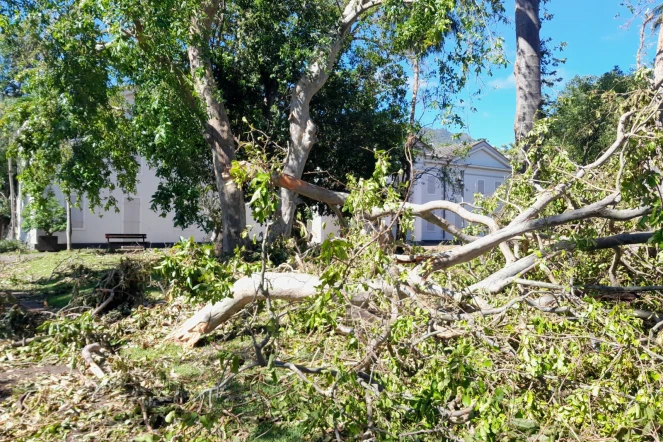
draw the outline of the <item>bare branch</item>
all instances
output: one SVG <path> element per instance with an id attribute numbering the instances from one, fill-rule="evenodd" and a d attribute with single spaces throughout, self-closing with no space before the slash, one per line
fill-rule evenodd
<path id="1" fill-rule="evenodd" d="M 85 362 L 86 362 L 90 369 L 97 378 L 101 379 L 105 377 L 105 374 L 101 368 L 97 364 L 94 360 L 92 356 L 93 353 L 98 353 L 101 351 L 101 347 L 98 343 L 94 343 L 88 345 L 84 347 L 81 354 Z"/>

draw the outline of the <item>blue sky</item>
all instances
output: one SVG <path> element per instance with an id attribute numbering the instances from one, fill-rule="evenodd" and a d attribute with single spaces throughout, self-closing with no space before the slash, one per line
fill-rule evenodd
<path id="1" fill-rule="evenodd" d="M 552 20 L 544 22 L 541 31 L 542 38 L 551 37 L 554 43 L 567 42 L 565 50 L 557 55 L 568 60 L 557 71 L 567 81 L 577 75 L 599 75 L 610 70 L 616 65 L 625 71 L 635 68 L 639 37 L 640 18 L 633 21 L 628 28 L 624 27 L 632 16 L 615 0 L 551 0 L 547 10 L 555 16 Z M 511 23 L 495 28 L 494 33 L 504 38 L 509 67 L 502 69 L 495 69 L 492 77 L 485 75 L 472 79 L 462 98 L 466 101 L 481 85 L 483 90 L 479 99 L 473 97 L 471 103 L 478 111 L 463 114 L 467 128 L 463 129 L 476 139 L 484 138 L 497 147 L 513 142 L 513 122 L 515 110 L 515 81 L 513 75 L 513 63 L 515 59 L 515 25 Z M 648 30 L 646 52 L 643 61 L 650 62 L 655 54 L 655 38 Z M 436 119 L 433 112 L 420 113 L 421 123 L 428 126 Z M 513 18 L 514 0 L 505 0 L 505 8 L 509 16 Z M 563 82 L 555 88 L 559 91 L 563 86 Z M 458 128 L 446 127 L 456 133 Z M 428 59 L 429 68 L 435 64 Z M 438 123 L 432 123 L 432 127 L 440 127 Z"/>

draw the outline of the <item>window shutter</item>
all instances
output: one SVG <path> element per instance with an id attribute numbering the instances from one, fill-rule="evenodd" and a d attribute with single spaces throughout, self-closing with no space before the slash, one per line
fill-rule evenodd
<path id="1" fill-rule="evenodd" d="M 126 197 L 124 201 L 123 220 L 123 225 L 124 233 L 140 233 L 140 198 L 135 198 L 130 200 Z"/>
<path id="2" fill-rule="evenodd" d="M 435 177 L 432 176 L 428 176 L 427 179 L 427 193 L 430 194 L 435 194 Z"/>

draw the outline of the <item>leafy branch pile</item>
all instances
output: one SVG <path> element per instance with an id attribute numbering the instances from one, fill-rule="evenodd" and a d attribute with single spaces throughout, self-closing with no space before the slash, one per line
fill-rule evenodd
<path id="1" fill-rule="evenodd" d="M 342 239 L 328 239 L 317 252 L 316 266 L 303 273 L 262 270 L 235 282 L 232 297 L 206 306 L 177 328 L 170 337 L 190 346 L 257 300 L 264 300 L 263 313 L 258 309 L 246 324 L 254 343 L 254 356 L 237 367 L 238 374 L 261 369 L 299 379 L 303 391 L 296 401 L 306 400 L 306 419 L 324 434 L 337 437 L 485 439 L 580 440 L 610 438 L 651 441 L 661 430 L 662 414 L 660 332 L 662 328 L 660 229 L 661 185 L 657 117 L 662 97 L 651 88 L 645 72 L 635 76 L 637 87 L 622 95 L 613 143 L 579 166 L 559 146 L 542 136 L 551 120 L 540 121 L 529 143 L 536 147 L 523 157 L 525 171 L 505 184 L 494 197 L 479 202 L 479 210 L 471 212 L 447 200 L 418 205 L 398 201 L 398 192 L 386 186 L 385 160 L 378 159 L 373 179 L 350 181 L 350 195 L 328 194 L 329 203 L 342 198 L 350 227 Z M 472 224 L 462 245 L 432 255 L 412 247 L 407 254 L 395 254 L 395 244 L 379 240 L 393 227 L 393 216 L 402 216 L 406 227 L 411 216 L 432 216 L 440 209 L 451 210 Z M 233 373 L 219 383 L 217 394 L 240 375 Z M 291 349 L 293 339 L 306 333 L 306 344 Z M 278 185 L 278 180 L 262 180 L 257 185 Z"/>
<path id="2" fill-rule="evenodd" d="M 219 249 L 228 256 L 219 262 L 210 247 L 183 240 L 155 268 L 168 286 L 169 302 L 134 306 L 131 316 L 101 315 L 123 291 L 132 304 L 147 279 L 147 270 L 126 265 L 107 275 L 89 298 L 79 298 L 83 313 L 66 310 L 45 324 L 33 341 L 10 343 L 0 363 L 68 363 L 86 370 L 38 388 L 26 381 L 15 408 L 4 400 L 0 420 L 10 437 L 17 440 L 78 438 L 168 440 L 256 439 L 276 427 L 292 429 L 296 440 L 658 440 L 663 420 L 662 340 L 663 146 L 663 48 L 659 48 L 654 71 L 639 68 L 624 82 L 607 77 L 594 84 L 576 83 L 554 105 L 542 109 L 539 0 L 516 1 L 517 72 L 516 148 L 511 152 L 514 174 L 491 198 L 477 198 L 475 208 L 447 199 L 420 204 L 403 201 L 421 177 L 415 160 L 419 60 L 437 53 L 440 91 L 424 96 L 453 121 L 453 95 L 463 89 L 469 73 L 484 70 L 489 61 L 504 62 L 500 38 L 492 40 L 488 25 L 504 20 L 501 0 L 398 0 L 198 2 L 145 4 L 136 1 L 70 2 L 39 0 L 10 4 L 1 14 L 3 77 L 11 78 L 12 103 L 0 123 L 8 154 L 19 159 L 23 190 L 39 204 L 53 182 L 68 196 L 87 197 L 89 207 L 114 207 L 113 189 L 135 190 L 138 154 L 145 156 L 163 180 L 152 202 L 165 213 L 175 209 L 178 225 L 198 224 L 222 234 Z M 343 234 L 314 247 L 291 239 L 299 196 L 318 202 L 342 217 Z M 447 231 L 459 244 L 430 252 L 393 239 L 407 236 L 416 216 Z M 247 253 L 245 192 L 257 219 L 267 231 Z M 414 78 L 409 124 L 405 124 L 404 62 L 412 63 Z M 404 170 L 392 175 L 390 156 L 379 150 L 373 162 L 360 147 L 384 147 Z M 322 168 L 355 174 L 339 185 Z M 440 212 L 454 213 L 468 228 L 452 225 Z M 208 302 L 195 312 L 191 303 Z M 302 180 L 308 166 L 312 182 Z M 214 204 L 204 202 L 214 192 Z"/>

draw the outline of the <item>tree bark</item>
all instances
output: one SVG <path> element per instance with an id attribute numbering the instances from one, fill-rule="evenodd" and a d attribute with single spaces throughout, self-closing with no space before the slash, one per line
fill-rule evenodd
<path id="1" fill-rule="evenodd" d="M 68 194 L 66 197 L 66 224 L 67 222 L 66 231 L 66 246 L 68 251 L 72 250 L 72 230 L 71 207 L 71 203 L 70 198 L 71 198 Z"/>
<path id="2" fill-rule="evenodd" d="M 307 160 L 312 147 L 317 142 L 316 133 L 317 129 L 310 114 L 310 101 L 326 82 L 338 58 L 345 39 L 353 25 L 363 13 L 380 4 L 381 0 L 351 0 L 344 10 L 339 25 L 333 32 L 334 37 L 329 45 L 318 50 L 319 57 L 302 76 L 293 89 L 291 96 L 289 121 L 290 145 L 284 163 L 282 172 L 297 179 L 301 178 Z M 273 235 L 289 237 L 291 233 L 297 202 L 297 195 L 286 188 L 281 188 L 281 204 L 277 220 L 272 229 Z"/>
<path id="3" fill-rule="evenodd" d="M 516 62 L 514 71 L 516 82 L 516 114 L 514 128 L 516 142 L 521 141 L 532 129 L 542 102 L 541 89 L 541 70 L 539 4 L 540 0 L 516 0 L 515 20 L 516 24 L 517 51 Z M 527 151 L 526 145 L 523 150 Z"/>
<path id="4" fill-rule="evenodd" d="M 169 335 L 169 338 L 188 346 L 192 346 L 204 335 L 210 332 L 228 320 L 247 305 L 256 300 L 265 299 L 260 287 L 261 275 L 257 273 L 249 277 L 242 278 L 233 285 L 233 296 L 216 303 L 207 305 Z M 291 273 L 285 274 L 266 272 L 265 277 L 265 283 L 271 299 L 278 299 L 296 302 L 315 295 L 320 281 L 318 277 L 312 275 Z"/>
<path id="5" fill-rule="evenodd" d="M 17 224 L 17 204 L 14 185 L 14 179 L 13 162 L 11 157 L 8 157 L 8 175 L 10 195 L 9 201 L 10 203 L 10 220 L 9 239 L 15 239 L 18 231 Z"/>
<path id="6" fill-rule="evenodd" d="M 201 108 L 206 114 L 202 121 L 203 136 L 211 151 L 216 184 L 222 213 L 221 217 L 223 234 L 221 241 L 221 253 L 230 253 L 243 242 L 241 235 L 246 226 L 246 217 L 243 192 L 232 179 L 229 172 L 235 156 L 235 146 L 227 113 L 223 104 L 219 99 L 219 94 L 214 78 L 209 58 L 205 52 L 206 38 L 220 3 L 212 1 L 203 5 L 203 17 L 194 16 L 191 20 L 190 33 L 191 43 L 187 49 L 190 71 L 196 96 L 192 92 L 184 75 L 167 57 L 157 56 L 155 61 L 174 74 L 178 84 L 178 92 L 189 107 L 197 113 Z M 140 48 L 147 54 L 151 53 L 150 40 L 141 21 L 134 16 L 134 34 Z"/>
<path id="7" fill-rule="evenodd" d="M 663 80 L 663 25 L 659 24 L 658 34 L 657 49 L 655 60 L 654 71 L 654 84 L 660 87 Z"/>
<path id="8" fill-rule="evenodd" d="M 413 76 L 413 83 L 412 96 L 410 110 L 409 122 L 410 126 L 414 126 L 416 114 L 416 107 L 418 95 L 419 83 L 420 66 L 419 65 L 419 54 L 413 56 L 412 62 Z"/>
<path id="9" fill-rule="evenodd" d="M 265 294 L 260 285 L 262 276 L 259 272 L 250 276 L 244 277 L 235 282 L 233 286 L 233 296 L 213 304 L 208 304 L 183 323 L 167 337 L 190 347 L 199 341 L 202 336 L 211 332 L 252 302 L 266 299 Z M 321 282 L 317 276 L 301 273 L 283 273 L 265 272 L 264 277 L 265 289 L 268 293 L 270 300 L 282 300 L 292 302 L 300 302 L 306 299 L 314 297 L 318 292 Z M 356 292 L 346 293 L 352 305 L 362 305 L 367 302 L 371 290 L 381 291 L 387 296 L 392 296 L 396 294 L 396 288 L 383 281 L 367 281 Z"/>
<path id="10" fill-rule="evenodd" d="M 223 231 L 222 248 L 222 253 L 230 253 L 243 242 L 241 235 L 246 226 L 246 216 L 243 192 L 230 175 L 230 170 L 232 163 L 236 158 L 234 141 L 228 116 L 223 104 L 218 98 L 218 93 L 209 58 L 205 53 L 201 42 L 204 34 L 201 30 L 197 19 L 193 17 L 191 30 L 193 41 L 187 51 L 195 90 L 206 114 L 206 119 L 203 123 L 203 135 L 211 150 L 217 189 L 219 194 L 222 217 L 222 227 Z"/>

